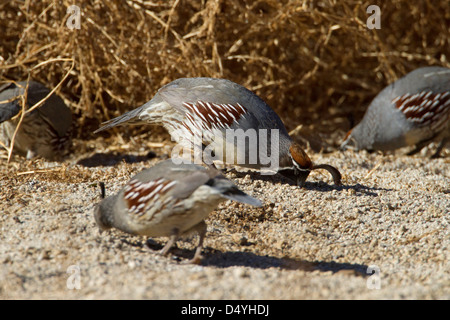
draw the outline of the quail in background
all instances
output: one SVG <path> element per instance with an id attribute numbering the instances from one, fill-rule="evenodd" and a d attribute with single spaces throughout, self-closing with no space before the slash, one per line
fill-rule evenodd
<path id="1" fill-rule="evenodd" d="M 170 159 L 158 163 L 154 166 L 141 172 L 132 178 L 117 194 L 102 200 L 95 210 L 95 219 L 100 229 L 105 230 L 113 227 L 131 234 L 152 237 L 168 236 L 170 239 L 161 251 L 163 255 L 167 254 L 180 235 L 198 232 L 200 239 L 192 263 L 199 263 L 201 259 L 201 253 L 206 232 L 206 226 L 204 219 L 224 200 L 228 199 L 256 206 L 262 206 L 261 202 L 238 189 L 231 181 L 227 179 L 217 170 L 193 164 L 174 164 Z"/>
<path id="2" fill-rule="evenodd" d="M 70 110 L 64 103 L 62 99 L 53 93 L 40 107 L 25 115 L 14 140 L 14 150 L 30 159 L 36 156 L 40 156 L 50 160 L 60 159 L 67 153 L 70 146 L 71 131 L 72 125 L 72 115 Z M 16 83 L 10 83 L 0 86 L 0 140 L 5 146 L 10 147 L 12 137 L 19 122 L 19 117 L 15 117 L 22 109 L 22 101 L 21 96 L 25 94 L 25 89 L 27 86 L 27 82 L 18 82 Z M 40 83 L 33 81 L 29 81 L 28 86 L 26 104 L 26 109 L 31 107 L 47 96 L 51 91 Z"/>
<path id="3" fill-rule="evenodd" d="M 218 131 L 222 143 L 228 131 L 242 129 L 243 134 L 252 131 L 257 133 L 266 132 L 266 150 L 273 150 L 270 156 L 276 159 L 278 164 L 274 171 L 295 179 L 299 186 L 303 186 L 311 170 L 320 169 L 326 169 L 332 174 L 335 184 L 340 184 L 341 176 L 337 169 L 328 164 L 314 165 L 308 156 L 299 145 L 292 140 L 279 116 L 257 95 L 240 85 L 225 79 L 207 78 L 181 78 L 162 87 L 151 100 L 140 107 L 104 123 L 97 132 L 120 125 L 129 124 L 162 124 L 168 131 L 175 141 L 192 141 L 201 136 L 203 147 L 211 143 L 209 136 L 217 137 Z M 222 154 L 219 158 L 226 164 L 256 169 L 264 169 L 270 166 L 260 157 L 259 146 L 262 138 L 258 135 L 259 142 L 251 146 L 246 143 L 242 145 L 233 141 L 227 146 L 232 148 L 235 155 L 232 162 Z M 278 133 L 279 140 L 272 145 L 272 129 Z M 214 153 L 221 152 L 222 148 L 215 148 Z M 221 145 L 226 145 L 230 141 L 226 141 Z M 249 161 L 253 155 L 255 161 Z M 237 162 L 240 158 L 246 161 Z"/>
<path id="4" fill-rule="evenodd" d="M 357 149 L 378 150 L 387 151 L 413 145 L 417 146 L 409 155 L 415 154 L 431 142 L 437 140 L 441 141 L 433 157 L 439 156 L 442 149 L 450 138 L 450 69 L 441 67 L 423 67 L 415 70 L 386 87 L 376 96 L 369 106 L 361 122 L 348 133 L 341 146 L 343 149 L 351 147 Z"/>

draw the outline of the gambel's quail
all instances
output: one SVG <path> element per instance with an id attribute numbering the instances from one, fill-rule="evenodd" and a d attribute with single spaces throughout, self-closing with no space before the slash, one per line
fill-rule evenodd
<path id="1" fill-rule="evenodd" d="M 25 155 L 28 159 L 39 156 L 52 160 L 59 159 L 67 153 L 70 146 L 70 139 L 72 124 L 72 115 L 70 110 L 59 96 L 53 94 L 40 106 L 24 116 L 14 140 L 14 150 Z M 22 109 L 22 97 L 26 96 L 26 104 L 25 111 L 46 97 L 51 91 L 40 83 L 33 81 L 29 81 L 26 95 L 24 90 L 27 86 L 27 82 L 8 83 L 4 85 L 0 86 L 0 140 L 5 146 L 10 147 L 11 141 L 20 119 L 19 113 Z"/>
<path id="2" fill-rule="evenodd" d="M 437 140 L 442 141 L 433 157 L 438 156 L 440 152 L 450 137 L 450 69 L 441 67 L 424 67 L 415 70 L 386 87 L 376 96 L 369 106 L 361 122 L 349 132 L 341 146 L 343 148 L 352 147 L 356 149 L 379 150 L 385 151 L 415 145 L 415 149 L 408 154 L 415 154 L 432 141 Z"/>
<path id="3" fill-rule="evenodd" d="M 297 180 L 298 185 L 303 186 L 311 170 L 323 168 L 331 173 L 336 184 L 340 184 L 341 175 L 337 169 L 329 165 L 314 165 L 308 156 L 297 143 L 293 142 L 280 118 L 260 97 L 242 86 L 225 79 L 207 78 L 181 78 L 162 87 L 151 100 L 140 107 L 104 123 L 96 132 L 125 124 L 162 124 L 168 131 L 174 140 L 178 142 L 187 141 L 199 141 L 204 154 L 209 149 L 211 158 L 228 164 L 257 169 L 263 172 L 277 172 Z M 203 156 L 202 161 L 207 164 L 208 157 Z"/>
<path id="4" fill-rule="evenodd" d="M 228 199 L 256 206 L 262 206 L 261 202 L 238 189 L 234 184 L 215 169 L 193 164 L 176 164 L 170 159 L 158 163 L 154 166 L 141 172 L 132 178 L 123 189 L 116 194 L 101 201 L 95 210 L 95 219 L 100 229 L 105 230 L 113 227 L 131 234 L 153 237 L 167 236 L 171 238 L 161 251 L 163 255 L 167 254 L 180 235 L 197 232 L 200 238 L 192 263 L 200 263 L 203 243 L 206 232 L 206 226 L 204 219 L 223 201 Z"/>

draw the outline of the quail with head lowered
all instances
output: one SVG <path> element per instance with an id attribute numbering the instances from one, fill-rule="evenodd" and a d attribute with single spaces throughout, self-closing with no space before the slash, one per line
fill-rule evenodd
<path id="1" fill-rule="evenodd" d="M 375 97 L 369 106 L 361 122 L 347 134 L 340 148 L 349 148 L 386 151 L 415 145 L 415 149 L 411 151 L 409 155 L 415 154 L 431 142 L 437 140 L 441 141 L 433 157 L 439 156 L 442 149 L 450 138 L 450 69 L 441 67 L 424 67 L 415 70 L 386 87 Z"/>
<path id="2" fill-rule="evenodd" d="M 257 169 L 269 173 L 280 173 L 296 180 L 299 186 L 303 186 L 311 170 L 320 169 L 328 170 L 332 175 L 335 183 L 340 185 L 341 175 L 337 169 L 327 164 L 315 165 L 301 147 L 292 140 L 279 116 L 258 96 L 244 87 L 226 79 L 208 78 L 180 78 L 162 87 L 151 100 L 140 107 L 104 123 L 97 132 L 120 125 L 129 124 L 162 124 L 168 131 L 173 139 L 184 147 L 191 148 L 198 145 L 202 155 L 201 160 L 196 164 L 202 163 L 211 164 L 212 160 L 218 160 L 225 164 Z M 171 158 L 175 158 L 173 151 Z"/>
<path id="3" fill-rule="evenodd" d="M 25 115 L 15 136 L 14 143 L 14 150 L 30 159 L 36 156 L 41 156 L 50 160 L 60 159 L 67 154 L 70 144 L 72 124 L 72 115 L 70 110 L 59 96 L 52 94 L 43 104 Z M 20 116 L 17 116 L 22 109 L 22 97 L 26 97 L 26 106 L 25 111 L 46 97 L 51 92 L 48 88 L 38 82 L 32 81 L 26 82 L 8 83 L 0 86 L 0 140 L 6 147 L 10 147 L 13 136 L 19 121 Z"/>
<path id="4" fill-rule="evenodd" d="M 193 164 L 175 164 L 170 159 L 158 163 L 152 167 L 137 174 L 117 194 L 102 200 L 95 210 L 95 219 L 100 229 L 105 230 L 113 227 L 131 234 L 152 237 L 168 236 L 169 240 L 161 251 L 163 255 L 167 254 L 180 235 L 198 232 L 200 239 L 192 263 L 199 263 L 201 259 L 201 253 L 206 232 L 206 226 L 204 219 L 223 201 L 228 199 L 260 207 L 261 202 L 243 192 L 232 182 L 215 169 Z"/>

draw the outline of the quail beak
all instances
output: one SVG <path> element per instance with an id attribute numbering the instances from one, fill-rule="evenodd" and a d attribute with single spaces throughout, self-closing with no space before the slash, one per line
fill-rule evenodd
<path id="1" fill-rule="evenodd" d="M 297 180 L 297 184 L 300 188 L 304 187 L 306 181 L 308 176 L 309 176 L 310 170 L 295 170 L 295 172 Z"/>
<path id="2" fill-rule="evenodd" d="M 350 150 L 357 151 L 357 147 L 356 149 L 355 144 L 350 138 L 350 140 L 346 140 L 340 145 L 339 149 L 342 151 Z"/>
<path id="3" fill-rule="evenodd" d="M 278 173 L 287 178 L 297 183 L 297 184 L 300 188 L 304 187 L 306 181 L 308 176 L 309 176 L 310 170 L 300 170 L 294 167 L 292 168 L 286 168 L 279 171 L 278 172 Z"/>
<path id="4" fill-rule="evenodd" d="M 353 137 L 352 136 L 352 130 L 349 131 L 344 138 L 342 144 L 341 142 L 340 149 L 341 151 L 348 150 L 355 150 L 356 148 L 356 143 Z"/>
<path id="5" fill-rule="evenodd" d="M 339 147 L 340 152 L 341 151 L 344 151 L 349 150 L 355 152 L 360 150 L 359 146 L 358 148 L 358 144 L 356 141 L 353 137 L 349 137 L 349 138 L 343 141 Z"/>

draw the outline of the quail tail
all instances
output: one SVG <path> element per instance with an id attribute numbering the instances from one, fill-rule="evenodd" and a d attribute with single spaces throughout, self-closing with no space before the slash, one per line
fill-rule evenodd
<path id="1" fill-rule="evenodd" d="M 1 103 L 0 106 L 0 123 L 10 120 L 13 117 L 18 114 L 21 109 L 20 107 L 20 103 L 9 103 L 2 105 Z"/>
<path id="2" fill-rule="evenodd" d="M 223 177 L 217 177 L 209 180 L 206 184 L 217 190 L 223 198 L 229 199 L 254 206 L 258 207 L 262 207 L 262 202 L 259 200 L 250 196 L 244 192 L 239 189 L 234 183 L 227 179 Z"/>
<path id="3" fill-rule="evenodd" d="M 139 118 L 139 114 L 141 113 L 142 109 L 142 107 L 130 111 L 120 116 L 107 121 L 102 123 L 102 127 L 101 127 L 93 132 L 96 133 L 121 125 L 128 124 L 137 124 L 141 122 Z"/>
<path id="4" fill-rule="evenodd" d="M 262 202 L 258 199 L 254 198 L 239 190 L 234 191 L 234 190 L 226 193 L 222 193 L 222 197 L 239 202 L 257 207 L 261 207 L 262 206 Z"/>

